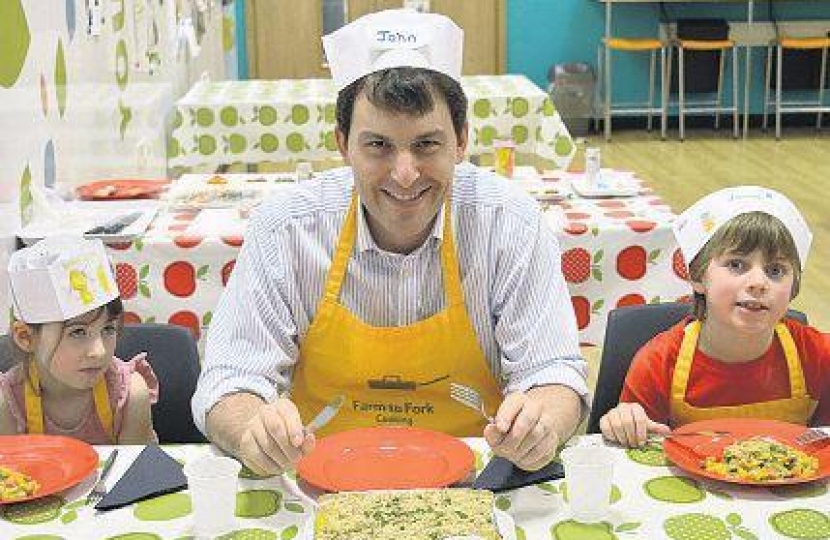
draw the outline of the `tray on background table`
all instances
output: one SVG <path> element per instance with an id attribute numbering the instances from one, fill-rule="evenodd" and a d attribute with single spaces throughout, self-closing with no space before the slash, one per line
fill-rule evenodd
<path id="1" fill-rule="evenodd" d="M 641 186 L 634 178 L 633 173 L 618 171 L 611 169 L 603 169 L 600 171 L 601 179 L 599 182 L 589 182 L 584 173 L 574 174 L 570 181 L 571 186 L 575 193 L 584 198 L 600 198 L 623 197 L 630 197 L 638 195 L 642 190 Z"/>
<path id="2" fill-rule="evenodd" d="M 17 235 L 24 244 L 30 245 L 45 237 L 60 234 L 82 234 L 98 226 L 106 224 L 120 217 L 129 215 L 135 212 L 141 212 L 140 216 L 118 232 L 111 234 L 83 234 L 88 238 L 100 238 L 103 242 L 118 243 L 127 242 L 143 234 L 149 227 L 155 217 L 160 205 L 159 201 L 149 200 L 131 200 L 127 201 L 74 201 L 67 204 L 65 213 L 72 214 L 68 216 L 63 216 L 57 221 L 43 222 L 36 222 L 18 230 Z"/>

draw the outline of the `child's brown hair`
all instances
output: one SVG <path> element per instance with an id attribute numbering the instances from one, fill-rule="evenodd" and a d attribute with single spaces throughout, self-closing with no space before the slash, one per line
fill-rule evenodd
<path id="1" fill-rule="evenodd" d="M 69 320 L 74 320 L 81 319 L 88 322 L 96 320 L 104 310 L 108 319 L 117 321 L 117 329 L 119 335 L 123 326 L 123 304 L 120 297 L 117 297 L 106 304 L 85 314 L 84 314 Z M 9 339 L 11 347 L 12 356 L 16 363 L 24 363 L 29 361 L 32 357 L 31 353 L 24 350 L 16 343 L 15 339 Z M 46 323 L 23 323 L 31 328 L 35 334 L 39 333 L 41 329 Z M 11 325 L 10 338 L 13 334 L 13 327 L 16 322 L 22 322 L 12 317 Z M 51 357 L 54 353 L 54 349 L 44 356 Z M 62 330 L 66 322 L 61 322 Z"/>
<path id="2" fill-rule="evenodd" d="M 791 298 L 795 297 L 800 290 L 801 270 L 800 261 L 795 243 L 789 231 L 779 219 L 764 212 L 750 212 L 736 216 L 723 225 L 709 240 L 689 265 L 689 279 L 693 282 L 702 282 L 706 270 L 711 260 L 727 252 L 747 255 L 759 249 L 766 261 L 784 257 L 793 267 L 793 283 Z M 697 320 L 704 320 L 706 312 L 706 301 L 704 295 L 695 292 L 692 314 Z"/>

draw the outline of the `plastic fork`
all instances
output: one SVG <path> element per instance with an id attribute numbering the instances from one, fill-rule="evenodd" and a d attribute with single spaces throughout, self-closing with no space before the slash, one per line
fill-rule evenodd
<path id="1" fill-rule="evenodd" d="M 817 442 L 830 439 L 830 429 L 814 428 L 810 428 L 795 438 L 795 442 L 802 446 L 805 446 Z"/>
<path id="2" fill-rule="evenodd" d="M 468 386 L 450 382 L 450 394 L 451 398 L 466 406 L 476 410 L 491 424 L 495 423 L 494 418 L 488 414 L 485 405 L 481 396 L 477 390 Z"/>

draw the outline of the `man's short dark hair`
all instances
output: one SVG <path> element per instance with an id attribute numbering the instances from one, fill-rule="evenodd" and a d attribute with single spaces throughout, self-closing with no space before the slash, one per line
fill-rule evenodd
<path id="1" fill-rule="evenodd" d="M 434 95 L 443 98 L 448 106 L 456 136 L 460 139 L 463 134 L 466 121 L 467 99 L 460 84 L 450 77 L 442 73 L 426 69 L 410 67 L 395 67 L 372 73 L 357 80 L 341 90 L 338 94 L 336 106 L 336 117 L 338 129 L 348 138 L 353 114 L 354 104 L 360 95 L 364 94 L 372 105 L 387 111 L 404 113 L 415 116 L 423 116 L 434 109 Z"/>

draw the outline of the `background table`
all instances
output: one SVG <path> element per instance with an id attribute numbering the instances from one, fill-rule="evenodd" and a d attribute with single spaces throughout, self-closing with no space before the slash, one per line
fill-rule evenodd
<path id="1" fill-rule="evenodd" d="M 314 161 L 339 157 L 334 136 L 336 90 L 331 79 L 198 82 L 177 104 L 168 148 L 169 168 L 175 171 L 194 169 L 213 171 L 220 166 L 242 163 Z M 547 93 L 521 75 L 463 77 L 463 86 L 468 98 L 469 142 L 468 152 L 472 155 L 492 153 L 492 141 L 499 137 L 512 137 L 517 146 L 517 152 L 536 156 L 558 168 L 567 168 L 575 153 L 575 147 L 566 128 Z"/>
<path id="2" fill-rule="evenodd" d="M 562 540 L 695 539 L 704 540 L 755 539 L 830 538 L 830 495 L 825 481 L 789 488 L 751 488 L 691 478 L 678 469 L 666 465 L 661 451 L 625 451 L 615 447 L 615 472 L 611 511 L 607 521 L 593 525 L 581 525 L 571 520 L 567 500 L 567 482 L 561 479 L 496 495 L 496 506 L 513 516 L 518 540 Z M 59 495 L 0 509 L 0 538 L 18 540 L 37 532 L 39 538 L 147 540 L 181 539 L 191 534 L 191 500 L 186 490 L 100 514 L 83 505 L 83 498 L 91 488 L 94 477 Z M 240 539 L 285 540 L 301 538 L 302 528 L 313 512 L 313 501 L 290 475 L 261 479 L 243 475 L 237 496 L 237 530 L 222 540 Z M 112 486 L 139 452 L 140 446 L 123 446 L 107 485 Z M 205 444 L 164 447 L 176 459 L 185 462 L 210 449 Z M 491 455 L 482 438 L 464 439 L 474 450 L 479 471 Z M 580 444 L 603 444 L 594 436 L 583 438 Z M 102 457 L 108 455 L 112 447 L 96 447 Z"/>
<path id="3" fill-rule="evenodd" d="M 547 205 L 547 214 L 558 235 L 563 256 L 562 269 L 570 291 L 582 344 L 602 345 L 608 312 L 618 306 L 674 301 L 691 294 L 682 257 L 670 228 L 675 216 L 664 201 L 637 178 L 631 177 L 641 188 L 638 196 L 597 199 L 580 198 L 569 186 L 573 182 L 584 181 L 584 174 L 559 172 L 553 178 L 560 191 L 570 196 L 555 205 Z"/>
<path id="4" fill-rule="evenodd" d="M 569 197 L 560 203 L 547 206 L 547 216 L 559 237 L 563 254 L 563 272 L 568 283 L 580 330 L 580 340 L 586 344 L 601 345 L 604 335 L 607 312 L 617 306 L 660 301 L 672 301 L 690 293 L 684 277 L 679 252 L 670 229 L 674 214 L 659 197 L 643 186 L 643 194 L 635 197 L 608 199 L 583 199 L 574 195 L 568 186 L 569 181 L 579 179 L 579 174 L 561 173 L 554 182 Z M 246 223 L 232 211 L 214 219 L 220 225 L 207 234 L 195 230 L 198 211 L 161 211 L 149 232 L 136 241 L 108 246 L 125 305 L 127 322 L 170 322 L 190 327 L 198 339 L 203 337 L 234 264 L 243 236 Z"/>

